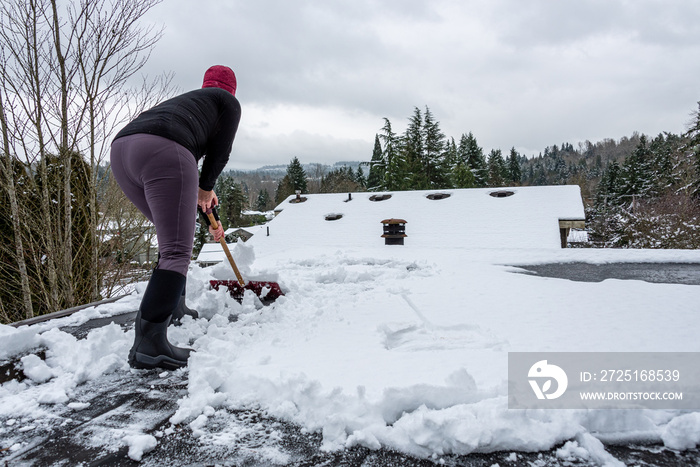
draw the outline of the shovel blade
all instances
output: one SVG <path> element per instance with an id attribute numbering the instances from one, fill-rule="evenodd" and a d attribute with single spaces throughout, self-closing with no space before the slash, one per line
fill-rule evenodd
<path id="1" fill-rule="evenodd" d="M 281 289 L 278 283 L 274 282 L 258 281 L 248 281 L 245 286 L 241 286 L 240 282 L 233 280 L 210 280 L 211 288 L 218 291 L 221 287 L 225 287 L 233 298 L 240 302 L 242 301 L 245 290 L 251 290 L 259 297 L 263 304 L 267 304 L 271 303 L 284 294 Z"/>

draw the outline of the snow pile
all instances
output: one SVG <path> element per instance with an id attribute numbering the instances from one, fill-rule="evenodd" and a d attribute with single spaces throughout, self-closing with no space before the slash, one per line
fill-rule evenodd
<path id="1" fill-rule="evenodd" d="M 616 459 L 606 451 L 602 443 L 597 439 L 588 433 L 583 433 L 578 435 L 574 441 L 568 441 L 562 448 L 558 449 L 556 453 L 557 457 L 565 461 L 574 462 L 578 460 L 591 461 L 606 467 L 624 467 L 625 464 Z"/>
<path id="2" fill-rule="evenodd" d="M 103 304 L 98 307 L 90 307 L 65 317 L 29 326 L 23 326 L 19 328 L 0 324 L 0 361 L 9 359 L 13 357 L 41 347 L 42 343 L 40 336 L 48 330 L 66 326 L 77 326 L 93 319 L 106 318 L 132 311 L 138 308 L 142 294 L 145 289 L 146 283 L 138 283 L 134 294 L 123 297 L 115 302 Z"/>
<path id="3" fill-rule="evenodd" d="M 10 326 L 0 324 L 0 360 L 6 359 L 34 348 L 38 347 L 38 335 L 36 330 L 26 327 L 18 329 Z"/>
<path id="4" fill-rule="evenodd" d="M 0 416 L 19 416 L 40 417 L 44 415 L 43 405 L 60 404 L 69 404 L 75 388 L 85 382 L 115 371 L 127 369 L 126 356 L 133 337 L 133 333 L 124 333 L 119 326 L 112 324 L 92 331 L 85 339 L 79 340 L 67 333 L 54 328 L 37 336 L 37 344 L 44 349 L 45 360 L 34 354 L 29 354 L 21 358 L 21 368 L 28 379 L 20 383 L 13 380 L 0 386 Z"/>

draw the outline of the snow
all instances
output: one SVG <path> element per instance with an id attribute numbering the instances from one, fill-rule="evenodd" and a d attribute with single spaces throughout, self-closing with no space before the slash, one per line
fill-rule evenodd
<path id="1" fill-rule="evenodd" d="M 230 245 L 245 278 L 278 281 L 287 294 L 265 308 L 251 293 L 240 305 L 225 292 L 209 290 L 208 280 L 235 278 L 226 260 L 208 269 L 191 265 L 187 286 L 188 306 L 201 312 L 198 321 L 185 316 L 182 326 L 168 330 L 172 343 L 194 347 L 188 369 L 188 388 L 169 422 L 186 425 L 201 440 L 222 436 L 231 442 L 239 433 L 210 433 L 207 422 L 222 410 L 255 408 L 323 435 L 323 448 L 330 451 L 358 445 L 375 449 L 384 446 L 421 457 L 500 451 L 512 452 L 545 450 L 563 444 L 556 454 L 563 460 L 586 459 L 601 465 L 619 465 L 600 442 L 657 441 L 680 451 L 700 444 L 700 412 L 645 410 L 507 410 L 507 354 L 516 351 L 700 351 L 698 309 L 700 286 L 609 279 L 596 284 L 513 273 L 519 265 L 553 263 L 670 262 L 700 263 L 700 251 L 561 249 L 557 220 L 583 217 L 578 187 L 546 187 L 539 189 L 514 188 L 515 195 L 507 198 L 488 197 L 488 190 L 451 190 L 452 197 L 432 202 L 424 192 L 394 193 L 389 201 L 371 202 L 368 194 L 338 195 L 309 195 L 306 203 L 283 203 L 283 211 L 269 224 L 270 236 L 255 235 L 249 242 Z M 69 404 L 77 384 L 110 373 L 129 372 L 126 356 L 134 335 L 113 324 L 91 331 L 85 339 L 76 339 L 57 327 L 137 309 L 145 282 L 128 298 L 44 324 L 16 329 L 0 325 L 0 359 L 25 354 L 21 361 L 28 380 L 0 385 L 0 417 L 27 421 L 41 417 L 47 404 Z M 384 246 L 380 220 L 390 217 L 406 219 L 407 236 L 405 246 Z M 114 442 L 127 444 L 135 461 L 156 445 L 156 439 L 132 427 Z M 341 220 L 325 221 L 326 213 L 343 212 Z M 36 355 L 37 348 L 44 348 L 45 359 Z"/>
<path id="2" fill-rule="evenodd" d="M 30 354 L 21 358 L 22 369 L 24 373 L 28 378 L 37 383 L 43 383 L 49 380 L 55 376 L 55 374 L 49 366 L 40 358 L 34 354 Z"/>
<path id="3" fill-rule="evenodd" d="M 144 454 L 153 450 L 157 445 L 157 441 L 155 437 L 151 435 L 141 434 L 136 434 L 132 435 L 128 435 L 123 438 L 124 443 L 129 447 L 128 455 L 132 460 L 141 461 Z"/>
<path id="4" fill-rule="evenodd" d="M 662 434 L 662 439 L 665 445 L 671 449 L 682 450 L 694 448 L 700 443 L 700 413 L 695 412 L 679 416 L 671 420 L 666 426 Z"/>
<path id="5" fill-rule="evenodd" d="M 588 433 L 582 433 L 577 436 L 576 440 L 566 442 L 562 448 L 558 449 L 556 453 L 557 457 L 565 461 L 574 462 L 578 460 L 593 461 L 599 465 L 607 467 L 624 467 L 625 464 L 617 460 L 606 451 L 603 445 L 599 440 Z"/>
<path id="6" fill-rule="evenodd" d="M 587 243 L 589 240 L 587 231 L 578 229 L 571 229 L 571 230 L 566 240 L 570 243 Z"/>

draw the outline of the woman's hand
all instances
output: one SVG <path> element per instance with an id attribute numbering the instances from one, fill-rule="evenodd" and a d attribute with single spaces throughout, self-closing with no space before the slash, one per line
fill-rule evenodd
<path id="1" fill-rule="evenodd" d="M 213 190 L 209 191 L 205 191 L 200 188 L 198 190 L 198 204 L 201 208 L 204 213 L 205 213 L 214 206 L 218 206 L 218 199 L 216 195 Z"/>
<path id="2" fill-rule="evenodd" d="M 211 227 L 213 226 L 209 226 L 209 230 L 210 234 L 214 237 L 215 241 L 219 243 L 220 239 L 224 237 L 224 231 L 222 226 L 219 222 L 218 227 L 216 230 Z"/>

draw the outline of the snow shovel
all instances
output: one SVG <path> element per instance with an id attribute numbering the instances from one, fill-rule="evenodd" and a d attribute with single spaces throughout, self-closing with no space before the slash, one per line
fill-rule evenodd
<path id="1" fill-rule="evenodd" d="M 275 301 L 280 296 L 284 295 L 278 283 L 274 282 L 256 281 L 251 281 L 245 282 L 240 272 L 235 263 L 224 237 L 222 237 L 219 241 L 237 278 L 237 281 L 229 280 L 211 280 L 210 283 L 213 289 L 218 291 L 222 286 L 227 288 L 231 296 L 241 303 L 245 290 L 251 290 L 258 296 L 263 304 L 267 305 Z M 206 212 L 206 218 L 214 230 L 218 229 L 217 215 L 215 217 L 215 208 L 213 207 Z"/>

